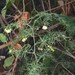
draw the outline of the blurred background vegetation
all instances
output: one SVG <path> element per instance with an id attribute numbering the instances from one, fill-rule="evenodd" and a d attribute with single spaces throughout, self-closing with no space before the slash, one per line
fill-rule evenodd
<path id="1" fill-rule="evenodd" d="M 73 0 L 0 0 L 0 75 L 75 75 L 75 1 Z"/>

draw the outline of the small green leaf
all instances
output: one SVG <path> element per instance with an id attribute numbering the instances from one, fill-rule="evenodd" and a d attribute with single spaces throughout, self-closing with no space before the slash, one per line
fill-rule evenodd
<path id="1" fill-rule="evenodd" d="M 11 56 L 7 58 L 4 62 L 4 63 L 3 67 L 6 68 L 12 65 L 15 58 L 13 57 L 15 56 Z"/>
<path id="2" fill-rule="evenodd" d="M 3 42 L 7 42 L 8 39 L 7 38 L 3 33 L 0 33 L 0 41 Z"/>

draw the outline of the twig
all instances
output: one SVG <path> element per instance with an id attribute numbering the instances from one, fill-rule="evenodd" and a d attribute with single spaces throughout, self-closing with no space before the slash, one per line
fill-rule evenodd
<path id="1" fill-rule="evenodd" d="M 13 74 L 17 65 L 18 56 L 17 58 L 16 56 L 15 61 L 12 68 L 12 69 Z"/>
<path id="2" fill-rule="evenodd" d="M 58 24 L 53 25 L 48 28 L 48 30 L 40 30 L 36 33 L 41 34 L 42 34 L 42 33 L 50 31 L 56 28 L 60 25 L 60 23 L 56 23 Z"/>
<path id="3" fill-rule="evenodd" d="M 52 8 L 51 11 L 57 10 L 58 9 L 62 7 L 72 3 L 75 2 L 75 0 L 73 1 L 71 1 L 63 5 L 55 7 L 56 8 Z M 46 12 L 50 11 L 51 10 L 46 10 L 45 12 Z"/>
<path id="4" fill-rule="evenodd" d="M 52 75 L 55 75 L 55 71 L 56 73 L 57 67 L 58 67 L 60 63 L 58 61 L 52 73 Z"/>
<path id="5" fill-rule="evenodd" d="M 55 47 L 55 49 L 61 52 L 62 52 L 62 53 L 67 55 L 75 60 L 75 55 L 74 57 L 71 53 L 67 52 L 63 52 L 65 51 L 59 49 Z"/>
<path id="6" fill-rule="evenodd" d="M 12 4 L 15 9 L 17 10 L 20 15 L 22 15 L 22 12 L 17 8 L 15 4 Z"/>
<path id="7" fill-rule="evenodd" d="M 48 0 L 49 5 L 49 9 L 51 13 L 51 4 L 50 0 Z"/>
<path id="8" fill-rule="evenodd" d="M 41 0 L 43 10 L 45 11 L 44 3 L 43 0 Z"/>
<path id="9" fill-rule="evenodd" d="M 0 44 L 0 49 L 4 48 L 8 46 L 12 45 L 12 42 L 8 42 L 8 43 L 1 45 Z"/>
<path id="10" fill-rule="evenodd" d="M 48 28 L 48 31 L 50 31 L 56 28 L 60 25 L 60 23 L 56 23 L 58 24 L 53 25 Z"/>
<path id="11" fill-rule="evenodd" d="M 70 71 L 62 64 L 60 64 L 65 71 L 71 75 L 75 75 Z"/>
<path id="12" fill-rule="evenodd" d="M 68 52 L 69 51 L 65 52 L 64 51 L 57 48 L 57 50 L 67 55 L 75 60 L 75 56 L 72 55 L 72 53 Z M 59 42 L 59 43 L 62 47 L 65 51 L 65 49 L 64 46 Z"/>
<path id="13" fill-rule="evenodd" d="M 61 66 L 65 71 L 71 75 L 74 75 L 71 71 L 66 68 L 62 63 L 58 62 L 54 69 L 53 73 L 51 74 L 54 75 L 55 75 L 55 72 L 58 66 Z"/>
<path id="14" fill-rule="evenodd" d="M 34 0 L 32 0 L 33 8 L 34 9 L 36 9 L 35 6 Z"/>
<path id="15" fill-rule="evenodd" d="M 73 3 L 72 5 L 74 9 L 74 13 L 75 11 L 75 5 Z"/>

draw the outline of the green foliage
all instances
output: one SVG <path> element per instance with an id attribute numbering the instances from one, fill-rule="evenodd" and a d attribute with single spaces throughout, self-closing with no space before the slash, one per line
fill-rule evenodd
<path id="1" fill-rule="evenodd" d="M 12 65 L 14 61 L 15 57 L 13 55 L 11 56 L 6 59 L 5 59 L 3 67 L 6 68 Z"/>
<path id="2" fill-rule="evenodd" d="M 66 66 L 68 68 L 70 67 L 71 63 L 71 62 L 72 61 L 68 60 L 69 58 L 70 60 L 70 55 L 68 54 L 72 54 L 70 52 L 74 51 L 75 47 L 74 43 L 70 41 L 73 41 L 74 40 L 75 32 L 75 22 L 69 17 L 62 14 L 51 13 L 47 13 L 43 12 L 39 13 L 37 11 L 38 15 L 37 13 L 34 17 L 31 17 L 32 19 L 30 23 L 30 19 L 26 22 L 23 21 L 23 25 L 24 24 L 20 29 L 17 39 L 15 41 L 17 40 L 21 42 L 23 38 L 27 38 L 26 39 L 22 46 L 24 47 L 21 49 L 17 49 L 19 50 L 15 49 L 15 51 L 12 47 L 12 52 L 10 54 L 12 55 L 13 54 L 19 58 L 22 62 L 24 64 L 21 64 L 21 62 L 17 62 L 22 66 L 17 66 L 18 68 L 19 74 L 17 75 L 51 75 L 56 73 L 56 74 L 61 75 L 65 75 L 69 74 L 65 72 L 59 67 L 61 66 L 56 67 L 58 62 L 59 64 L 60 62 Z M 43 33 L 39 35 L 38 32 L 40 30 L 47 31 L 40 28 L 42 28 L 44 26 L 50 27 L 51 25 L 58 23 L 59 23 L 61 27 L 62 25 L 64 28 L 64 30 L 59 29 L 58 31 L 54 29 L 50 31 L 48 31 L 45 33 Z M 12 65 L 14 61 L 14 56 L 11 56 L 7 58 L 4 62 L 4 67 L 6 68 Z M 17 26 L 18 26 L 17 22 L 13 22 L 15 23 L 10 23 L 9 25 L 4 28 L 7 29 L 12 29 L 12 31 L 18 29 Z M 0 34 L 0 40 L 3 42 L 7 42 L 7 39 L 5 35 L 4 34 Z M 8 7 L 9 3 L 12 1 L 8 0 L 7 1 L 6 6 L 3 8 L 9 8 Z M 7 10 L 7 9 L 4 12 L 4 10 L 2 11 L 5 17 L 5 14 Z M 24 26 L 28 26 L 28 29 L 24 28 Z M 71 67 L 74 72 L 75 67 Z M 29 40 L 28 40 L 29 38 L 33 38 Z M 72 65 L 74 66 L 74 62 Z M 64 58 L 67 58 L 67 61 L 66 59 Z M 38 38 L 37 40 L 35 39 Z M 12 3 L 14 3 L 13 1 Z M 56 72 L 57 70 L 57 74 Z"/>
<path id="3" fill-rule="evenodd" d="M 60 23 L 62 26 L 63 24 L 66 29 L 66 33 L 67 31 L 70 36 L 74 36 L 75 34 L 75 22 L 71 19 L 72 18 L 61 14 L 51 13 L 49 13 L 51 14 L 42 12 L 38 14 L 38 18 L 34 21 L 35 28 L 37 26 L 35 25 L 41 26 L 42 24 L 42 27 L 45 23 L 48 27 L 49 24 Z M 36 15 L 36 17 L 37 17 L 37 16 Z"/>
<path id="4" fill-rule="evenodd" d="M 33 24 L 32 28 L 34 32 L 34 34 L 37 34 L 37 29 L 38 29 L 45 24 L 45 25 L 50 26 L 51 24 L 60 23 L 61 26 L 62 24 L 65 28 L 65 30 L 63 31 L 54 31 L 48 32 L 45 34 L 43 34 L 39 35 L 39 38 L 37 42 L 34 42 L 35 45 L 33 46 L 36 47 L 36 51 L 35 48 L 34 50 L 32 46 L 28 46 L 26 47 L 25 45 L 24 50 L 20 55 L 21 57 L 21 54 L 23 58 L 23 55 L 25 59 L 26 58 L 27 63 L 30 62 L 27 69 L 28 72 L 26 72 L 26 75 L 28 74 L 29 75 L 41 75 L 41 73 L 44 75 L 52 75 L 56 65 L 55 63 L 58 61 L 58 62 L 62 62 L 66 61 L 65 56 L 64 58 L 64 54 L 65 52 L 69 51 L 65 49 L 68 49 L 73 50 L 74 47 L 73 44 L 71 48 L 71 45 L 68 44 L 71 44 L 69 43 L 74 44 L 69 41 L 73 38 L 73 37 L 75 34 L 74 29 L 75 31 L 74 26 L 75 28 L 74 23 L 75 25 L 74 21 L 69 19 L 70 18 L 64 15 L 61 15 L 53 13 L 44 13 L 40 12 L 42 13 L 37 14 L 35 21 L 34 19 L 32 26 Z M 56 45 L 56 47 L 60 49 L 65 50 L 64 52 L 63 54 L 61 53 L 58 54 L 55 48 L 56 42 L 59 44 L 59 43 L 64 46 L 62 47 L 64 48 L 60 48 L 60 46 L 57 47 Z M 56 70 L 58 71 L 56 72 L 59 72 L 59 75 L 67 75 L 68 73 L 61 71 Z M 32 60 L 29 55 L 29 54 L 33 56 Z M 34 64 L 33 64 L 35 59 L 36 63 Z M 67 36 L 66 33 L 70 34 Z M 72 63 L 67 60 L 70 64 Z M 33 53 L 35 50 L 36 52 L 33 54 Z M 42 63 L 42 66 L 39 64 Z M 32 33 L 30 32 L 29 32 L 30 34 Z M 31 29 L 26 29 L 29 30 Z M 30 36 L 29 34 L 28 36 Z M 63 44 L 62 43 L 63 41 Z"/>
<path id="5" fill-rule="evenodd" d="M 2 33 L 0 33 L 0 41 L 3 42 L 7 42 L 8 40 L 8 38 Z"/>
<path id="6" fill-rule="evenodd" d="M 41 68 L 39 64 L 33 63 L 29 64 L 30 66 L 29 67 L 29 71 L 28 75 L 34 75 L 37 74 L 35 75 L 40 75 Z"/>
<path id="7" fill-rule="evenodd" d="M 25 6 L 30 8 L 31 9 L 32 9 L 31 6 L 33 6 L 33 10 L 34 11 L 30 11 L 31 13 L 31 18 L 25 21 L 26 20 L 21 21 L 22 23 L 21 27 L 18 26 L 18 21 L 12 22 L 4 27 L 3 29 L 3 33 L 0 33 L 0 42 L 5 45 L 5 44 L 7 45 L 11 40 L 13 41 L 13 45 L 8 46 L 7 48 L 3 48 L 6 50 L 8 47 L 9 51 L 9 55 L 11 55 L 5 59 L 3 67 L 6 69 L 12 67 L 11 70 L 13 67 L 13 65 L 16 57 L 18 58 L 17 62 L 17 66 L 15 70 L 15 74 L 18 75 L 69 75 L 69 73 L 70 72 L 74 72 L 75 73 L 75 54 L 75 24 L 74 20 L 70 17 L 63 14 L 51 13 L 41 12 L 36 11 L 38 10 L 37 6 L 36 5 L 42 1 L 40 0 L 34 0 L 36 1 L 32 0 L 32 2 L 29 0 L 25 0 Z M 18 4 L 23 4 L 23 0 L 6 0 L 6 4 L 4 8 L 3 8 L 1 12 L 4 17 L 10 12 L 11 13 L 8 9 L 12 8 L 13 4 L 18 8 L 17 10 L 19 10 L 18 5 L 19 6 L 24 8 L 25 7 L 21 5 L 21 6 Z M 57 1 L 59 0 L 50 0 L 50 1 L 52 8 L 55 6 L 57 6 Z M 54 28 L 50 30 L 48 29 L 56 24 L 58 24 L 60 25 L 56 28 Z M 46 5 L 48 8 L 48 1 L 46 0 L 41 0 L 45 2 L 44 3 L 44 7 Z M 9 70 L 11 72 L 9 72 L 5 75 L 13 75 L 13 72 Z M 21 48 L 16 48 L 16 42 L 18 46 L 17 47 L 21 46 Z M 47 27 L 45 28 L 47 29 L 43 29 L 43 26 Z M 29 9 L 25 9 L 25 11 L 29 10 Z M 29 3 L 33 3 L 33 5 L 31 4 Z M 41 6 L 40 4 L 39 8 Z M 57 13 L 61 12 L 57 10 L 59 12 Z M 21 17 L 20 15 L 19 19 Z M 61 66 L 63 65 L 64 67 Z M 37 8 L 37 10 L 35 9 Z M 22 11 L 21 9 L 20 11 Z M 14 13 L 13 15 L 15 15 Z M 8 35 L 8 39 L 7 37 Z M 67 71 L 69 70 L 69 72 Z"/>

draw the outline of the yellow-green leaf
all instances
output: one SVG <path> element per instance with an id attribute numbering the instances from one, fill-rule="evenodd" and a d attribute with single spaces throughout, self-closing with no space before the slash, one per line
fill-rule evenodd
<path id="1" fill-rule="evenodd" d="M 4 62 L 4 63 L 3 67 L 6 68 L 12 65 L 14 61 L 15 57 L 13 56 L 11 56 L 7 58 Z"/>
<path id="2" fill-rule="evenodd" d="M 3 33 L 0 33 L 0 41 L 3 42 L 7 42 L 8 39 L 7 38 Z"/>

